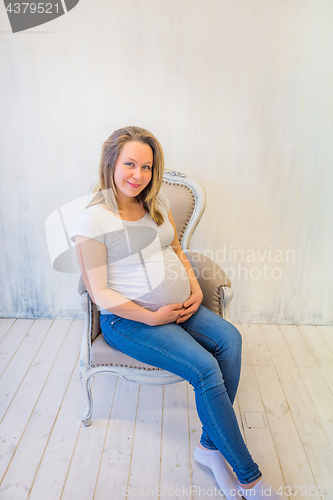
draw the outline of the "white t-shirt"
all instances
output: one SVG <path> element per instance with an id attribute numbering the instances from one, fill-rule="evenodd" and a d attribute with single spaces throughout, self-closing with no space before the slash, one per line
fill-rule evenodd
<path id="1" fill-rule="evenodd" d="M 94 205 L 84 210 L 80 216 L 71 239 L 75 243 L 75 235 L 81 235 L 94 239 L 105 244 L 107 251 L 107 267 L 108 287 L 143 307 L 155 311 L 160 307 L 168 304 L 185 302 L 190 297 L 190 284 L 184 267 L 170 245 L 174 237 L 174 229 L 168 218 L 170 207 L 169 202 L 164 193 L 160 192 L 157 197 L 158 207 L 165 221 L 159 227 L 147 212 L 142 219 L 135 221 L 125 221 L 117 217 L 100 205 Z M 101 313 L 110 313 L 110 311 L 101 309 Z"/>

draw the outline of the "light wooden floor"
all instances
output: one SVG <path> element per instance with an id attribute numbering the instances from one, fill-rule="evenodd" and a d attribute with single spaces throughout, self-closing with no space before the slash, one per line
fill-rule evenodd
<path id="1" fill-rule="evenodd" d="M 85 429 L 80 420 L 85 404 L 79 380 L 78 360 L 82 322 L 66 320 L 5 320 L 0 320 L 0 382 L 0 456 L 1 500 L 107 500 L 131 498 L 199 499 L 213 497 L 221 498 L 211 472 L 194 461 L 193 452 L 200 436 L 201 425 L 196 414 L 192 387 L 186 382 L 165 386 L 152 387 L 126 382 L 113 376 L 97 375 L 93 385 L 94 407 L 92 425 Z M 235 408 L 244 437 L 253 456 L 270 482 L 276 487 L 293 486 L 291 498 L 314 499 L 333 499 L 333 327 L 257 325 L 237 325 L 243 335 L 244 343 L 242 374 Z"/>

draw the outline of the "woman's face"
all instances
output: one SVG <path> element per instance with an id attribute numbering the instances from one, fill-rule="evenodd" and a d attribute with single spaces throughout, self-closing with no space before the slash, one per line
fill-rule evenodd
<path id="1" fill-rule="evenodd" d="M 153 152 L 150 146 L 141 142 L 135 141 L 136 142 L 131 141 L 125 143 L 121 150 L 116 163 L 114 173 L 114 181 L 116 188 L 118 199 L 121 202 L 127 202 L 139 194 L 149 183 L 152 177 L 153 157 Z"/>

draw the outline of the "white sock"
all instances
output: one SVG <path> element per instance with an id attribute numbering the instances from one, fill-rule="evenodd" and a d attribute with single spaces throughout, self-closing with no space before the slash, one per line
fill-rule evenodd
<path id="1" fill-rule="evenodd" d="M 212 470 L 216 481 L 220 489 L 223 490 L 226 499 L 233 500 L 242 499 L 242 496 L 238 492 L 239 487 L 236 476 L 234 474 L 231 468 L 222 455 L 218 450 L 203 450 L 197 446 L 194 452 L 194 457 L 199 463 L 208 467 Z"/>
<path id="2" fill-rule="evenodd" d="M 250 489 L 241 488 L 238 484 L 240 492 L 246 500 L 247 499 L 251 500 L 254 498 L 257 500 L 263 499 L 268 500 L 283 500 L 284 496 L 278 495 L 268 483 L 263 476 L 262 476 L 258 482 Z"/>

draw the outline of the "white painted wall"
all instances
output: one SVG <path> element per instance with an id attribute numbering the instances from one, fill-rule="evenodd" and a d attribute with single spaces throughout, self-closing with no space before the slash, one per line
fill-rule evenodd
<path id="1" fill-rule="evenodd" d="M 67 14 L 45 25 L 13 35 L 4 9 L 0 7 L 1 81 L 2 130 L 1 135 L 1 197 L 2 203 L 1 316 L 24 317 L 78 317 L 81 313 L 76 287 L 78 276 L 57 273 L 51 267 L 46 244 L 44 225 L 46 217 L 57 208 L 83 195 L 97 176 L 101 144 L 115 129 L 125 125 L 134 124 L 150 129 L 164 146 L 167 166 L 194 176 L 204 184 L 208 197 L 206 212 L 194 238 L 192 248 L 210 251 L 229 272 L 235 294 L 230 311 L 232 320 L 246 322 L 314 324 L 333 324 L 332 312 L 333 112 L 332 89 L 333 65 L 333 3 L 329 0 L 82 0 Z M 277 255 L 284 261 L 274 262 Z"/>

